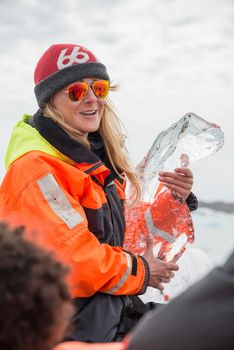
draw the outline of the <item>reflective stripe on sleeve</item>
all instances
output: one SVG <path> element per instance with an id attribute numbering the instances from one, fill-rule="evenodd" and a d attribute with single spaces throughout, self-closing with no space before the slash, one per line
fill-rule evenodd
<path id="1" fill-rule="evenodd" d="M 124 252 L 127 262 L 127 268 L 124 274 L 116 285 L 112 288 L 106 291 L 106 293 L 111 294 L 113 294 L 122 287 L 125 282 L 131 273 L 132 267 L 132 259 L 130 255 Z"/>
<path id="2" fill-rule="evenodd" d="M 153 220 L 151 210 L 150 212 L 150 208 L 148 208 L 145 213 L 145 219 L 148 231 L 149 232 L 156 236 L 160 237 L 167 241 L 168 243 L 172 243 L 175 242 L 175 237 L 166 232 L 161 230 L 156 227 Z"/>
<path id="3" fill-rule="evenodd" d="M 42 178 L 37 182 L 40 189 L 45 199 L 52 210 L 71 230 L 77 225 L 83 221 L 83 219 L 79 212 L 76 211 L 71 205 L 68 199 L 52 174 L 48 174 Z"/>

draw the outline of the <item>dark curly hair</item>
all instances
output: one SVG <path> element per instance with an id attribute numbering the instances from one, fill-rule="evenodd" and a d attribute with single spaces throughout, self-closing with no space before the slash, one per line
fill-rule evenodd
<path id="1" fill-rule="evenodd" d="M 49 349 L 59 340 L 63 338 L 64 334 L 58 334 L 65 330 L 71 316 L 72 309 L 68 287 L 64 280 L 67 273 L 67 268 L 54 259 L 52 255 L 23 238 L 24 228 L 11 229 L 5 223 L 0 223 L 0 350 L 42 350 Z"/>

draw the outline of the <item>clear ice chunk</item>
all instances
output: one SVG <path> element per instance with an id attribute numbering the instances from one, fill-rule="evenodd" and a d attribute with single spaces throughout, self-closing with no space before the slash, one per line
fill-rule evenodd
<path id="1" fill-rule="evenodd" d="M 191 214 L 185 202 L 177 199 L 172 192 L 161 184 L 158 180 L 158 172 L 163 171 L 173 171 L 176 167 L 187 166 L 195 161 L 217 152 L 222 146 L 224 142 L 224 135 L 220 127 L 201 118 L 192 112 L 187 114 L 158 135 L 149 151 L 144 158 L 139 164 L 136 169 L 140 178 L 141 194 L 141 198 L 133 204 L 133 190 L 129 182 L 127 185 L 127 203 L 125 212 L 126 220 L 126 224 L 125 247 L 131 251 L 138 254 L 144 253 L 145 247 L 145 238 L 149 233 L 153 234 L 155 242 L 155 251 L 159 257 L 163 256 L 167 261 L 176 256 L 180 257 L 184 250 L 187 243 L 193 241 L 194 237 L 194 229 Z"/>
<path id="2" fill-rule="evenodd" d="M 153 200 L 156 187 L 158 182 L 157 175 L 160 171 L 173 171 L 176 167 L 187 166 L 197 160 L 201 159 L 218 151 L 223 146 L 224 140 L 224 136 L 223 132 L 219 126 L 205 120 L 193 113 L 187 113 L 186 115 L 173 124 L 167 129 L 159 134 L 147 154 L 137 167 L 137 172 L 139 173 L 141 180 L 142 200 L 151 202 Z"/>

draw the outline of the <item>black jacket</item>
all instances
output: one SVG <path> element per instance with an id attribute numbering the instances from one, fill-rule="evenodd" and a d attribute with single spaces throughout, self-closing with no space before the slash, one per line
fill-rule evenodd
<path id="1" fill-rule="evenodd" d="M 214 268 L 209 274 L 167 305 L 158 310 L 147 315 L 136 327 L 131 335 L 128 350 L 197 350 L 234 350 L 234 251 L 223 267 Z"/>

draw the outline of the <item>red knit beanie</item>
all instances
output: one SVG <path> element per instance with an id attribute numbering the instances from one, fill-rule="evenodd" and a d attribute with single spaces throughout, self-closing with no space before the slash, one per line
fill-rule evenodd
<path id="1" fill-rule="evenodd" d="M 46 102 L 47 103 L 54 94 L 64 87 L 76 81 L 86 78 L 96 78 L 110 80 L 105 66 L 97 60 L 93 53 L 83 46 L 71 44 L 55 44 L 50 47 L 42 56 L 38 62 L 34 74 L 35 87 L 34 89 L 38 104 L 42 108 Z"/>

